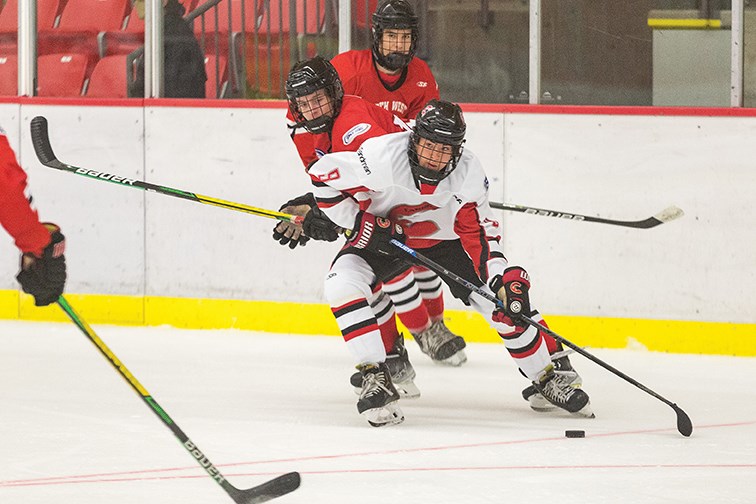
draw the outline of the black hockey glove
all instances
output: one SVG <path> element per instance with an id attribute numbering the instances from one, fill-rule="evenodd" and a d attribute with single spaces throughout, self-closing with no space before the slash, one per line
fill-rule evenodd
<path id="1" fill-rule="evenodd" d="M 25 292 L 35 297 L 35 306 L 46 306 L 56 301 L 63 292 L 67 276 L 64 252 L 65 246 L 65 239 L 58 226 L 50 223 L 42 223 L 51 234 L 51 242 L 43 251 L 40 258 L 30 253 L 23 254 L 21 258 L 21 270 L 16 277 Z"/>
<path id="2" fill-rule="evenodd" d="M 496 275 L 489 282 L 489 286 L 505 306 L 504 310 L 498 307 L 493 312 L 493 320 L 497 322 L 513 325 L 518 321 L 521 315 L 527 315 L 531 313 L 529 298 L 530 279 L 526 271 L 520 267 L 510 267 L 505 270 L 503 275 Z"/>
<path id="3" fill-rule="evenodd" d="M 340 233 L 341 229 L 328 218 L 322 210 L 315 205 L 310 210 L 305 217 L 303 224 L 303 230 L 306 236 L 315 240 L 332 242 L 336 240 Z"/>
<path id="4" fill-rule="evenodd" d="M 273 229 L 273 239 L 277 241 L 282 245 L 288 245 L 292 250 L 298 246 L 296 245 L 305 246 L 309 238 L 303 234 L 302 226 L 284 221 L 280 221 Z M 305 216 L 313 205 L 316 205 L 314 197 L 311 192 L 307 194 L 291 199 L 280 207 L 279 211 L 301 216 Z"/>
<path id="5" fill-rule="evenodd" d="M 392 222 L 386 218 L 378 217 L 370 213 L 364 212 L 358 212 L 354 228 L 351 232 L 349 240 L 351 245 L 356 248 L 368 250 L 380 254 L 388 256 L 395 256 L 399 254 L 400 249 L 389 242 L 394 239 L 404 244 L 406 237 L 401 226 Z"/>

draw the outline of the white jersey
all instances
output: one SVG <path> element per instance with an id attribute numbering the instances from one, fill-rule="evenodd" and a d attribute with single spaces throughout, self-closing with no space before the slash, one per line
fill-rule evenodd
<path id="1" fill-rule="evenodd" d="M 378 216 L 389 218 L 404 228 L 409 246 L 418 249 L 428 248 L 445 240 L 459 240 L 484 281 L 496 274 L 502 274 L 507 264 L 501 249 L 501 226 L 492 214 L 488 200 L 488 181 L 479 159 L 465 148 L 456 168 L 436 186 L 416 183 L 411 171 L 407 150 L 411 131 L 385 135 L 367 140 L 356 152 L 343 152 L 328 154 L 313 165 L 309 171 L 318 205 L 335 224 L 347 229 L 353 229 L 358 212 L 362 210 Z"/>

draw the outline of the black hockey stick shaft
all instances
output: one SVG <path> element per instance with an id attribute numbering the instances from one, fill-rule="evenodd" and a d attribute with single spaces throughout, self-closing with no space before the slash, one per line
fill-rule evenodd
<path id="1" fill-rule="evenodd" d="M 519 315 L 522 320 L 549 334 L 556 340 L 621 378 L 668 405 L 675 411 L 677 418 L 677 428 L 682 435 L 688 437 L 692 432 L 692 423 L 688 415 L 678 406 L 646 386 L 560 335 L 530 318 L 524 315 Z M 500 308 L 505 309 L 504 303 L 495 296 L 437 263 L 397 240 L 392 239 L 391 243 L 402 250 L 418 262 L 430 268 L 440 275 L 450 279 L 493 303 Z"/>
<path id="2" fill-rule="evenodd" d="M 86 322 L 71 306 L 64 297 L 59 296 L 57 303 L 73 322 L 96 347 L 101 353 L 139 395 L 155 414 L 171 431 L 189 453 L 237 504 L 251 504 L 262 503 L 294 491 L 299 487 L 301 480 L 299 473 L 295 472 L 288 473 L 257 486 L 243 490 L 235 487 L 227 481 L 218 469 L 204 454 L 197 446 L 181 429 L 110 349 L 98 336 Z"/>
<path id="3" fill-rule="evenodd" d="M 47 121 L 45 117 L 39 116 L 33 118 L 30 125 L 32 142 L 37 156 L 41 163 L 48 167 L 98 180 L 102 180 L 120 185 L 163 194 L 187 200 L 283 221 L 301 224 L 303 217 L 233 202 L 199 194 L 137 180 L 112 174 L 75 166 L 61 162 L 54 153 L 49 137 Z"/>
<path id="4" fill-rule="evenodd" d="M 685 214 L 679 207 L 671 206 L 646 219 L 635 221 L 626 221 L 609 219 L 554 210 L 518 205 L 494 202 L 488 204 L 493 208 L 503 210 L 548 217 L 553 217 L 567 220 L 591 222 L 640 229 L 649 229 L 678 218 Z"/>

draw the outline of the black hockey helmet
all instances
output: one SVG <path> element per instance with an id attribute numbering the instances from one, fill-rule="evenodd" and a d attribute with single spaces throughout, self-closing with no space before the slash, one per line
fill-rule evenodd
<path id="1" fill-rule="evenodd" d="M 372 17 L 372 51 L 375 61 L 381 66 L 392 71 L 407 67 L 414 56 L 418 37 L 418 19 L 411 5 L 405 0 L 383 0 L 378 6 Z M 411 29 L 412 39 L 408 53 L 391 53 L 385 56 L 381 52 L 383 33 L 385 29 Z"/>
<path id="2" fill-rule="evenodd" d="M 433 99 L 429 101 L 423 109 L 418 113 L 409 144 L 408 151 L 411 170 L 416 180 L 428 184 L 436 185 L 445 178 L 455 169 L 463 151 L 463 145 L 465 141 L 466 125 L 461 108 L 456 104 L 446 101 Z M 452 156 L 447 166 L 438 171 L 422 167 L 419 162 L 417 148 L 417 144 L 422 139 L 426 139 L 438 144 L 448 145 L 452 147 Z"/>
<path id="3" fill-rule="evenodd" d="M 336 70 L 329 61 L 320 56 L 316 56 L 313 58 L 299 62 L 294 65 L 288 75 L 285 86 L 287 98 L 289 103 L 289 108 L 298 126 L 302 126 L 308 131 L 315 134 L 330 131 L 335 117 L 339 114 L 344 94 L 342 83 Z M 306 119 L 300 110 L 297 99 L 314 93 L 319 90 L 325 90 L 331 104 L 331 112 L 310 120 Z"/>

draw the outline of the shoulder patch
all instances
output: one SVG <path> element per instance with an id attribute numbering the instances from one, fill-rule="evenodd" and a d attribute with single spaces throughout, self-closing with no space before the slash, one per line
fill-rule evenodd
<path id="1" fill-rule="evenodd" d="M 371 124 L 367 123 L 359 123 L 348 130 L 342 137 L 342 141 L 344 145 L 348 145 L 352 143 L 356 137 L 363 134 L 371 129 Z"/>

